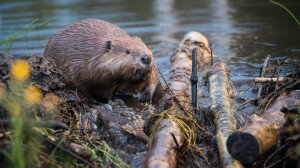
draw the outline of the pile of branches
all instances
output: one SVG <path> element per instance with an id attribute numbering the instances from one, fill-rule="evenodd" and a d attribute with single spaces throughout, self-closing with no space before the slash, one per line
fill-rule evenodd
<path id="1" fill-rule="evenodd" d="M 257 93 L 256 97 L 247 101 L 237 108 L 241 109 L 247 104 L 252 103 L 256 107 L 252 115 L 248 117 L 248 122 L 237 131 L 230 136 L 227 142 L 227 146 L 230 153 L 234 158 L 242 162 L 247 167 L 296 167 L 300 165 L 299 159 L 300 139 L 300 131 L 299 127 L 300 121 L 300 111 L 299 107 L 300 101 L 300 73 L 299 66 L 292 63 L 296 61 L 292 58 L 282 59 L 272 59 L 267 56 L 261 69 L 260 76 L 254 79 L 256 88 L 254 86 L 252 91 Z M 243 111 L 239 111 L 241 114 Z"/>

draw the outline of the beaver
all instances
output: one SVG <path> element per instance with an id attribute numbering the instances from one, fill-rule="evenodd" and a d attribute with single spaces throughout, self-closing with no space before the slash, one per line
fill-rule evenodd
<path id="1" fill-rule="evenodd" d="M 129 35 L 119 27 L 108 22 L 98 19 L 83 19 L 67 27 L 63 30 L 53 36 L 49 41 L 44 52 L 44 56 L 53 60 L 57 66 L 64 74 L 66 84 L 77 88 L 83 93 L 88 93 L 97 98 L 104 100 L 108 100 L 112 99 L 116 92 L 120 90 L 124 93 L 132 95 L 142 101 L 150 101 L 156 89 L 158 82 L 157 72 L 155 67 L 153 54 L 139 37 Z"/>

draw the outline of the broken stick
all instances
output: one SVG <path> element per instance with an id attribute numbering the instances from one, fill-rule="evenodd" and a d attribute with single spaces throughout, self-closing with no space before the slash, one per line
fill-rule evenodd
<path id="1" fill-rule="evenodd" d="M 263 77 L 265 73 L 269 60 L 271 56 L 267 56 L 265 60 L 262 68 L 260 73 L 260 77 Z M 260 98 L 262 90 L 262 86 L 264 86 L 260 83 L 259 85 L 258 83 L 259 89 L 258 93 L 257 98 Z"/>
<path id="2" fill-rule="evenodd" d="M 251 116 L 251 122 L 238 130 L 238 131 L 230 135 L 228 139 L 226 144 L 230 154 L 236 159 L 246 164 L 250 164 L 255 162 L 260 156 L 270 149 L 276 144 L 279 139 L 279 128 L 284 124 L 286 120 L 284 115 L 281 111 L 282 107 L 286 105 L 294 105 L 300 103 L 300 90 L 293 92 L 289 94 L 284 94 L 278 97 L 278 98 L 271 107 L 266 110 L 262 116 L 259 116 L 255 114 Z"/>
<path id="3" fill-rule="evenodd" d="M 256 77 L 255 80 L 255 82 L 259 83 L 274 82 L 284 82 L 290 79 L 290 78 L 283 77 L 273 78 L 260 77 Z"/>

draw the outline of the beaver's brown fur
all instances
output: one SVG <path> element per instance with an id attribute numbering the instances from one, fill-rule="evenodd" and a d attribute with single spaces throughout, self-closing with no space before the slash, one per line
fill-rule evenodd
<path id="1" fill-rule="evenodd" d="M 64 73 L 67 84 L 77 87 L 81 91 L 86 92 L 105 100 L 111 99 L 116 91 L 120 88 L 124 89 L 134 96 L 144 100 L 150 100 L 155 90 L 158 83 L 157 74 L 152 53 L 142 41 L 139 37 L 130 36 L 119 27 L 105 21 L 97 19 L 84 19 L 69 26 L 62 31 L 52 37 L 49 41 L 44 54 L 45 57 L 52 58 L 58 67 Z"/>

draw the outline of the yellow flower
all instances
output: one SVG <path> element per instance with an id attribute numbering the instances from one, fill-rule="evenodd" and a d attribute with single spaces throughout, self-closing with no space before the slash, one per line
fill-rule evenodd
<path id="1" fill-rule="evenodd" d="M 24 97 L 27 103 L 32 106 L 33 105 L 35 105 L 39 103 L 41 99 L 42 95 L 41 90 L 38 88 L 34 86 L 30 86 L 24 90 Z"/>
<path id="2" fill-rule="evenodd" d="M 13 79 L 20 81 L 24 81 L 28 79 L 30 72 L 30 66 L 27 61 L 23 60 L 16 60 L 16 61 L 12 63 L 11 71 L 11 75 Z"/>

